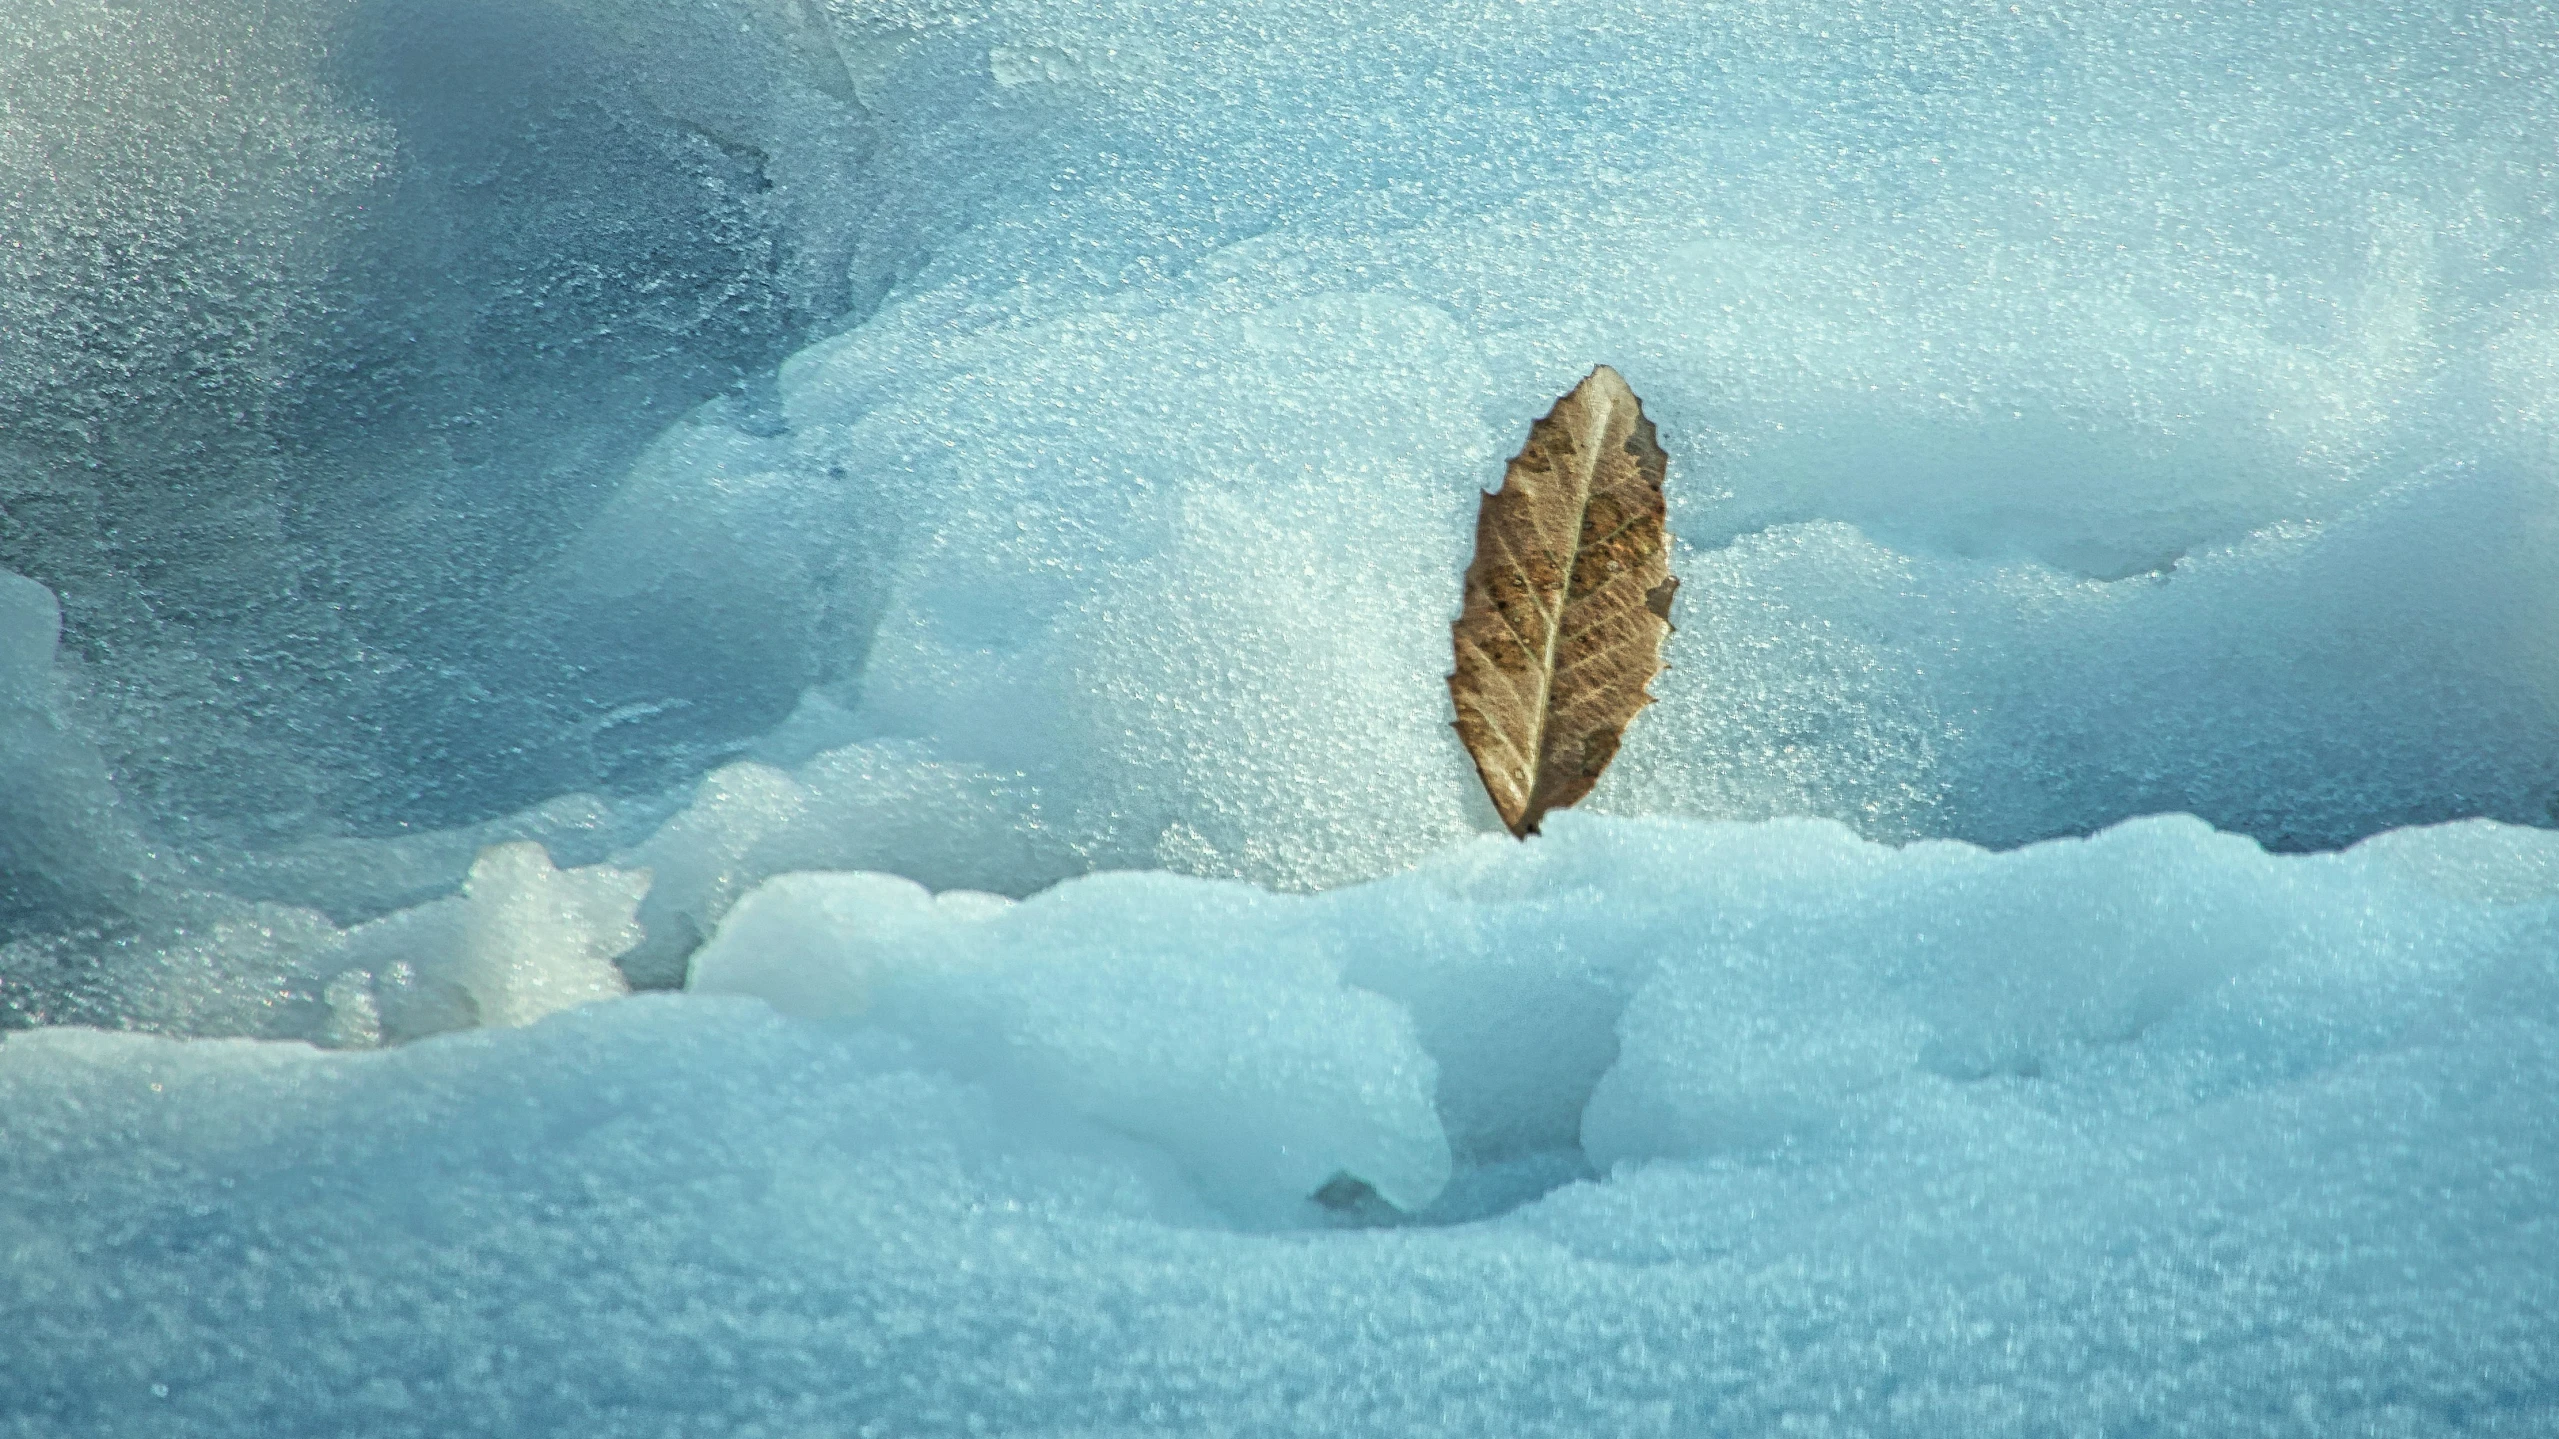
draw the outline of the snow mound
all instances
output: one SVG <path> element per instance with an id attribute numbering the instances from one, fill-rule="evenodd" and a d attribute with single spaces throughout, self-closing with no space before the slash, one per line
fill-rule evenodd
<path id="1" fill-rule="evenodd" d="M 937 897 L 895 876 L 806 874 L 773 879 L 746 897 L 694 960 L 689 988 L 703 993 L 759 995 L 789 1015 L 859 1021 L 909 1040 L 920 1060 L 993 1086 L 1030 1104 L 1059 1106 L 1179 1156 L 1224 1209 L 1256 1220 L 1287 1216 L 1341 1175 L 1356 1177 L 1391 1204 L 1418 1210 L 1437 1197 L 1450 1175 L 1449 1150 L 1433 1108 L 1436 1068 L 1414 1039 L 1410 1019 L 1383 998 L 1342 986 L 1338 955 L 1271 922 L 1278 900 L 1248 888 L 1134 874 L 1087 878 L 1023 903 L 958 890 Z"/>

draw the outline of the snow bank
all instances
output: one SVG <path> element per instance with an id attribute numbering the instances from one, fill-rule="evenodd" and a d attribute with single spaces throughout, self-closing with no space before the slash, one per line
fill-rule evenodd
<path id="1" fill-rule="evenodd" d="M 925 894 L 884 876 L 796 876 L 755 890 L 699 956 L 697 983 L 769 996 L 648 996 L 373 1053 L 45 1030 L 0 1041 L 0 1290 L 18 1336 L 0 1355 L 11 1434 L 608 1432 L 1694 1434 L 1699 1432 L 2537 1434 L 2559 1419 L 2547 1185 L 2559 1002 L 2548 844 L 2497 826 L 2415 832 L 2341 856 L 2285 858 L 2182 819 L 1999 855 L 1944 842 L 1890 850 L 1821 822 L 1718 825 L 1566 815 L 1540 842 L 1464 845 L 1399 878 L 1305 898 L 1156 875 L 1076 880 L 1027 902 Z M 1416 1142 L 1444 1137 L 1457 1173 L 1418 1227 L 1348 1189 L 1280 1216 L 1267 1201 L 1339 1161 L 1391 1191 Z"/>
<path id="2" fill-rule="evenodd" d="M 2559 775 L 2545 736 L 2559 677 L 2536 620 L 2552 603 L 2551 266 L 2538 147 L 2559 93 L 2546 36 L 2426 11 L 2345 23 L 2308 8 L 2090 16 L 2039 8 L 1405 7 L 1272 1 L 1205 14 L 1025 3 L 828 12 L 890 136 L 882 197 L 949 228 L 872 315 L 780 367 L 773 432 L 708 417 L 665 440 L 553 576 L 683 624 L 710 624 L 699 576 L 732 572 L 768 628 L 810 634 L 841 742 L 898 742 L 921 764 L 1019 777 L 1007 804 L 951 806 L 981 858 L 934 881 L 1020 894 L 1077 867 L 1163 867 L 1305 889 L 1386 872 L 1483 825 L 1467 770 L 1435 723 L 1471 504 L 1536 413 L 1596 359 L 1624 370 L 1663 427 L 1687 584 L 1663 694 L 1592 804 L 1621 813 L 1838 817 L 1872 836 L 2017 843 L 2177 809 L 2294 849 L 2467 814 L 2546 822 Z"/>

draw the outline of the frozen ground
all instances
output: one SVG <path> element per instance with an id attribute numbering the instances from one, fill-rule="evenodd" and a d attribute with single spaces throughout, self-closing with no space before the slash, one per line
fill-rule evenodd
<path id="1" fill-rule="evenodd" d="M 2543 1433 L 2559 1427 L 2559 1239 L 2552 1216 L 2559 657 L 2559 16 L 2544 8 L 1311 0 L 229 0 L 0 2 L 0 1028 L 0 1433 Z M 1525 848 L 1502 840 L 1446 725 L 1446 645 L 1475 497 L 1548 401 L 1599 360 L 1629 377 L 1669 448 L 1681 591 L 1670 675 L 1589 807 Z"/>

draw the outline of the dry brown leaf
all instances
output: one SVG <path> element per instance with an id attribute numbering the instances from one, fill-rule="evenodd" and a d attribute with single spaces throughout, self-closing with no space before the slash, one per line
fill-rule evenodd
<path id="1" fill-rule="evenodd" d="M 1502 489 L 1483 496 L 1461 618 L 1452 625 L 1456 671 L 1448 678 L 1457 716 L 1455 725 L 1500 816 L 1516 837 L 1534 833 L 1548 810 L 1572 805 L 1588 793 L 1619 747 L 1625 727 L 1651 699 L 1647 686 L 1663 667 L 1660 654 L 1677 579 L 1670 574 L 1663 488 L 1667 459 L 1637 397 L 1613 369 L 1600 365 L 1535 424 L 1521 453 L 1509 462 Z"/>

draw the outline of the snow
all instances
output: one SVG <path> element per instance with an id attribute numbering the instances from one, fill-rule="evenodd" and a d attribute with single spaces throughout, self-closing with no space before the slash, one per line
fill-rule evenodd
<path id="1" fill-rule="evenodd" d="M 1564 815 L 1541 842 L 1474 841 L 1393 879 L 1301 897 L 1170 875 L 1097 875 L 1018 903 L 871 875 L 798 875 L 754 890 L 700 957 L 697 993 L 632 998 L 376 1052 L 40 1029 L 0 1043 L 0 1284 L 20 1338 L 0 1358 L 8 1432 L 1143 1433 L 2543 1433 L 2559 1414 L 2550 1343 L 2559 1276 L 2547 1191 L 2559 1018 L 2545 849 L 2478 827 L 2405 833 L 2377 852 L 2288 858 L 2176 817 L 1999 854 L 1943 842 L 1894 850 L 1816 820 L 1725 825 Z M 1423 1199 L 1434 1147 L 1450 1186 L 1411 1223 L 1347 1187 L 1332 1205 L 1276 1202 L 1330 1166 Z M 2451 895 L 2425 877 L 2439 858 L 2503 892 Z"/>
<path id="2" fill-rule="evenodd" d="M 1637 0 L 221 0 L 0 0 L 0 1192 L 0 1434 L 2543 1434 L 2559 1428 L 2559 1249 L 2550 1194 L 2558 1028 L 2559 602 L 2559 16 L 2459 6 L 1648 5 Z M 1477 496 L 1551 399 L 1599 361 L 1624 372 L 1661 428 L 1682 586 L 1669 674 L 1591 801 L 1524 845 L 1498 830 L 1447 724 L 1446 645 Z"/>
<path id="3" fill-rule="evenodd" d="M 785 875 L 750 894 L 695 959 L 688 988 L 701 993 L 757 995 L 787 1015 L 860 1020 L 908 1040 L 919 1063 L 988 1083 L 1026 1106 L 1055 1105 L 1179 1157 L 1224 1210 L 1263 1222 L 1298 1211 L 1333 1179 L 1351 1174 L 1401 1209 L 1422 1209 L 1446 1186 L 1451 1158 L 1433 1106 L 1437 1069 L 1414 1037 L 1411 1018 L 1386 999 L 1343 986 L 1340 959 L 1319 943 L 1253 936 L 1253 919 L 1274 902 L 1258 891 L 1140 875 L 1097 876 L 1025 903 L 958 890 L 936 896 L 894 876 Z M 1212 955 L 1198 951 L 1202 933 L 1228 935 Z"/>
<path id="4" fill-rule="evenodd" d="M 634 476 L 559 579 L 604 573 L 638 604 L 717 534 L 734 571 L 811 576 L 769 612 L 858 631 L 859 667 L 817 685 L 845 715 L 842 739 L 909 741 L 928 760 L 1025 777 L 1010 818 L 964 814 L 989 858 L 937 881 L 1020 894 L 1075 867 L 1155 867 L 1311 888 L 1390 871 L 1479 826 L 1469 775 L 1434 734 L 1444 619 L 1473 504 L 1533 415 L 1598 358 L 1626 372 L 1663 426 L 1686 576 L 1674 676 L 1594 805 L 1619 813 L 1839 817 L 1876 836 L 2018 843 L 2178 809 L 2289 847 L 2332 847 L 2394 825 L 2481 814 L 2539 823 L 2559 782 L 2541 735 L 2559 689 L 2545 646 L 2514 627 L 2549 604 L 2534 539 L 2548 524 L 2547 236 L 2536 124 L 2552 93 L 2547 45 L 2501 26 L 2410 16 L 2330 28 L 2311 10 L 2088 20 L 2032 7 L 1822 12 L 1271 5 L 1172 22 L 1152 7 L 937 7 L 845 17 L 843 34 L 896 49 L 879 101 L 929 154 L 1032 196 L 957 232 L 868 319 L 781 366 L 775 434 L 710 420 L 666 440 Z M 2417 76 L 2509 66 L 2501 83 L 2367 85 L 2365 45 Z M 922 213 L 958 214 L 939 167 L 883 176 Z M 1033 115 L 1044 143 L 982 156 L 962 139 Z M 687 579 L 663 591 L 670 623 L 693 623 Z M 2294 152 L 2330 116 L 2335 133 L 2315 167 Z"/>
<path id="5" fill-rule="evenodd" d="M 613 961 L 641 938 L 634 918 L 649 875 L 599 866 L 559 871 L 538 843 L 520 841 L 488 847 L 473 864 L 461 895 L 402 911 L 334 936 L 323 963 L 333 972 L 323 995 L 330 1018 L 323 1040 L 346 1047 L 405 1041 L 472 1026 L 522 1026 L 554 1012 L 629 993 L 629 983 Z"/>

